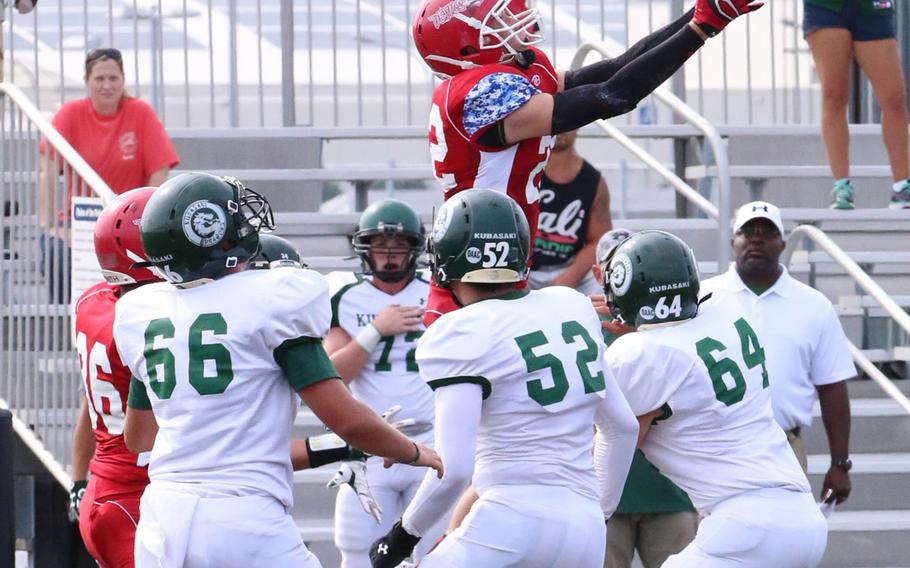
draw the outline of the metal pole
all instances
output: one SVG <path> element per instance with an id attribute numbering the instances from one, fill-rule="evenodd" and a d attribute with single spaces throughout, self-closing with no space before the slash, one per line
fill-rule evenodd
<path id="1" fill-rule="evenodd" d="M 229 46 L 230 68 L 230 93 L 229 97 L 230 123 L 233 128 L 239 126 L 239 98 L 238 75 L 237 59 L 238 55 L 237 50 L 237 0 L 229 0 Z"/>
<path id="2" fill-rule="evenodd" d="M 148 18 L 150 23 L 151 33 L 151 48 L 152 76 L 152 102 L 156 115 L 161 116 L 160 93 L 161 86 L 159 82 L 160 75 L 159 70 L 159 33 L 158 33 L 161 23 L 154 11 L 150 8 L 148 12 Z"/>
<path id="3" fill-rule="evenodd" d="M 280 8 L 281 30 L 282 74 L 282 126 L 296 126 L 296 111 L 294 65 L 294 13 L 293 0 L 281 0 Z"/>
<path id="4" fill-rule="evenodd" d="M 362 180 L 354 182 L 355 192 L 355 212 L 363 212 L 368 206 L 368 191 L 372 182 Z"/>
<path id="5" fill-rule="evenodd" d="M 685 178 L 685 168 L 687 164 L 687 140 L 680 138 L 673 138 L 674 172 L 681 178 Z M 671 91 L 682 101 L 687 102 L 685 72 L 682 68 L 671 77 Z M 683 218 L 687 217 L 688 202 L 683 195 L 677 192 L 675 209 L 677 218 Z M 678 17 L 686 10 L 684 0 L 672 0 L 671 9 L 671 20 Z M 676 113 L 671 113 L 673 124 L 683 124 L 683 119 Z"/>
<path id="6" fill-rule="evenodd" d="M 15 544 L 14 467 L 14 437 L 12 421 L 12 413 L 8 410 L 0 410 L 0 503 L 3 508 L 0 514 L 0 568 L 14 568 Z"/>

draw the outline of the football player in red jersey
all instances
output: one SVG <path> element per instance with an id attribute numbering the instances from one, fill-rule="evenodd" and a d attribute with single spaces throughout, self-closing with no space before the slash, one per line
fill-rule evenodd
<path id="1" fill-rule="evenodd" d="M 133 567 L 133 541 L 139 517 L 139 500 L 148 482 L 147 456 L 134 454 L 127 449 L 122 436 L 131 372 L 122 362 L 113 339 L 114 305 L 122 295 L 139 286 L 160 280 L 149 268 L 133 267 L 134 263 L 144 261 L 138 225 L 143 209 L 156 188 L 146 187 L 132 190 L 120 195 L 103 210 L 96 223 L 94 233 L 95 250 L 105 280 L 86 290 L 75 304 L 75 335 L 85 395 L 74 434 L 72 459 L 74 486 L 71 492 L 71 518 L 79 523 L 80 532 L 87 549 L 103 568 Z M 92 478 L 85 483 L 89 469 Z"/>
<path id="2" fill-rule="evenodd" d="M 437 75 L 445 79 L 434 91 L 430 113 L 429 128 L 430 152 L 436 176 L 443 186 L 445 198 L 472 187 L 489 188 L 506 193 L 520 204 L 529 222 L 532 235 L 536 233 L 539 205 L 538 189 L 554 135 L 579 128 L 594 121 L 624 114 L 673 74 L 710 37 L 718 33 L 735 18 L 763 6 L 759 0 L 696 0 L 696 5 L 677 20 L 639 41 L 621 56 L 569 71 L 556 70 L 545 54 L 534 46 L 541 41 L 538 11 L 527 8 L 526 0 L 424 0 L 418 9 L 412 27 L 413 39 L 422 58 Z M 428 325 L 442 314 L 459 307 L 449 291 L 432 285 L 423 321 Z M 478 255 L 478 261 L 494 267 L 499 259 L 492 251 Z"/>

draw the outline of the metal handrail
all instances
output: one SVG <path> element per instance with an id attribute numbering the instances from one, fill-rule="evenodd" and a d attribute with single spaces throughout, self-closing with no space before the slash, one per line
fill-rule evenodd
<path id="1" fill-rule="evenodd" d="M 852 356 L 857 365 L 888 395 L 909 415 L 910 415 L 910 401 L 891 380 L 874 365 L 871 360 L 866 357 L 861 350 L 854 345 L 852 341 L 848 341 L 848 346 Z"/>
<path id="2" fill-rule="evenodd" d="M 812 241 L 844 269 L 849 276 L 873 298 L 877 301 L 893 320 L 910 335 L 910 317 L 856 262 L 819 228 L 811 225 L 800 225 L 791 231 L 787 239 L 788 246 L 784 249 L 783 263 L 788 266 L 796 247 L 797 239 L 806 238 Z M 850 350 L 855 362 L 865 372 L 893 399 L 910 415 L 910 400 L 882 373 L 872 363 L 857 347 L 850 342 Z"/>
<path id="3" fill-rule="evenodd" d="M 595 123 L 601 128 L 612 138 L 675 188 L 675 190 L 713 219 L 718 220 L 719 214 L 718 208 L 685 181 L 668 168 L 659 160 L 625 134 L 617 127 L 604 120 L 599 120 Z"/>
<path id="4" fill-rule="evenodd" d="M 0 83 L 0 95 L 6 95 L 15 105 L 19 107 L 47 141 L 72 168 L 91 190 L 103 200 L 105 204 L 114 199 L 116 195 L 107 184 L 44 116 L 41 112 L 18 87 L 10 83 Z"/>
<path id="5" fill-rule="evenodd" d="M 69 491 L 72 485 L 72 480 L 65 470 L 52 454 L 48 451 L 35 433 L 21 420 L 17 416 L 14 409 L 11 408 L 5 400 L 0 399 L 0 410 L 11 410 L 12 418 L 13 431 L 25 445 L 34 455 L 61 486 L 64 490 Z"/>
<path id="6" fill-rule="evenodd" d="M 75 173 L 93 193 L 101 198 L 106 203 L 110 202 L 116 195 L 107 184 L 57 130 L 20 89 L 10 83 L 0 83 L 0 96 L 9 101 L 29 121 L 56 153 L 57 159 L 67 164 L 71 171 Z M 28 447 L 45 468 L 65 490 L 69 491 L 72 481 L 58 458 L 49 451 L 39 436 L 18 417 L 14 408 L 9 408 L 7 401 L 0 399 L 0 409 L 9 409 L 13 412 L 13 429 L 22 442 Z"/>
<path id="7" fill-rule="evenodd" d="M 726 266 L 730 260 L 729 242 L 731 234 L 730 198 L 731 184 L 728 153 L 721 137 L 716 128 L 705 118 L 665 87 L 661 86 L 654 90 L 653 96 L 665 104 L 674 112 L 704 135 L 712 149 L 717 167 L 718 191 L 718 202 L 713 214 L 703 206 L 708 200 L 694 200 L 692 194 L 701 195 L 674 174 L 674 178 L 686 186 L 690 191 L 683 190 L 678 183 L 664 174 L 670 170 L 656 172 L 670 182 L 677 191 L 707 214 L 716 219 L 718 223 L 718 261 L 720 266 Z M 616 43 L 606 39 L 601 41 L 588 41 L 579 46 L 570 65 L 570 69 L 578 69 L 590 52 L 595 51 L 606 57 L 616 57 L 625 50 Z M 633 149 L 636 145 L 631 140 L 616 138 L 618 142 L 640 158 L 645 151 L 641 148 Z M 603 128 L 603 121 L 597 123 Z"/>

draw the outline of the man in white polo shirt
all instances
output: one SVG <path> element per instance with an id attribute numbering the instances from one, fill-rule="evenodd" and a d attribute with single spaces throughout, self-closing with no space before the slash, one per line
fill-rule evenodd
<path id="1" fill-rule="evenodd" d="M 849 449 L 850 411 L 846 380 L 856 374 L 843 329 L 829 300 L 818 291 L 792 278 L 778 259 L 785 248 L 784 229 L 779 209 L 771 203 L 756 201 L 741 207 L 736 216 L 731 244 L 735 261 L 728 271 L 702 283 L 702 295 L 733 295 L 744 308 L 763 343 L 770 384 L 775 419 L 784 430 L 804 470 L 808 464 L 800 438 L 801 429 L 811 424 L 813 404 L 817 394 L 831 452 L 831 465 L 825 477 L 821 495 L 824 500 L 840 503 L 848 498 L 851 489 Z"/>

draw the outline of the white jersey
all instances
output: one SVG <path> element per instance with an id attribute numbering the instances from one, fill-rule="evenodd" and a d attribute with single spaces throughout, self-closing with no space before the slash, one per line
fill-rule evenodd
<path id="1" fill-rule="evenodd" d="M 415 356 L 418 340 L 424 333 L 422 323 L 421 330 L 394 336 L 382 337 L 357 377 L 348 384 L 353 395 L 379 414 L 394 405 L 400 405 L 403 409 L 395 416 L 395 420 L 414 418 L 418 423 L 430 427 L 434 420 L 434 396 L 420 376 Z M 366 326 L 370 324 L 380 311 L 390 304 L 399 304 L 403 306 L 425 306 L 430 284 L 418 276 L 411 280 L 405 288 L 393 295 L 387 294 L 371 284 L 369 277 L 358 275 L 354 282 L 345 282 L 333 274 L 326 277 L 330 284 L 332 312 L 332 327 L 340 327 L 353 338 Z M 420 441 L 432 441 L 432 433 L 419 436 Z"/>
<path id="2" fill-rule="evenodd" d="M 610 346 L 605 357 L 634 413 L 639 416 L 658 409 L 664 410 L 652 425 L 641 448 L 649 460 L 665 475 L 687 492 L 696 508 L 703 514 L 709 513 L 719 502 L 746 491 L 763 488 L 780 488 L 810 493 L 809 484 L 788 444 L 783 430 L 774 421 L 763 350 L 759 340 L 736 301 L 709 301 L 701 306 L 697 317 L 680 324 L 623 335 Z"/>
<path id="3" fill-rule="evenodd" d="M 292 471 L 289 452 L 290 429 L 301 402 L 276 360 L 276 349 L 304 338 L 319 341 L 327 332 L 330 319 L 328 288 L 323 277 L 310 269 L 280 268 L 271 270 L 254 270 L 232 274 L 198 287 L 180 290 L 168 283 L 148 284 L 126 295 L 117 303 L 114 334 L 122 359 L 135 377 L 131 388 L 144 387 L 159 427 L 151 457 L 149 473 L 150 481 L 176 483 L 190 492 L 210 496 L 271 495 L 289 508 L 292 502 Z"/>
<path id="4" fill-rule="evenodd" d="M 785 430 L 812 425 L 812 407 L 817 398 L 817 387 L 849 379 L 857 374 L 845 334 L 831 302 L 820 292 L 794 279 L 782 264 L 778 280 L 760 295 L 756 295 L 739 277 L 734 263 L 727 272 L 702 282 L 700 296 L 712 293 L 714 300 L 728 294 L 739 303 L 758 334 L 762 337 L 767 356 L 767 367 L 770 377 L 772 401 L 776 420 Z"/>
<path id="5" fill-rule="evenodd" d="M 418 345 L 417 358 L 423 378 L 433 389 L 459 382 L 473 382 L 481 385 L 484 397 L 478 434 L 473 482 L 479 494 L 496 485 L 548 485 L 563 486 L 598 502 L 601 498 L 592 458 L 594 412 L 603 402 L 605 377 L 601 357 L 604 350 L 599 320 L 588 298 L 569 288 L 551 287 L 537 291 L 517 291 L 502 297 L 480 301 L 444 315 L 429 328 Z"/>

